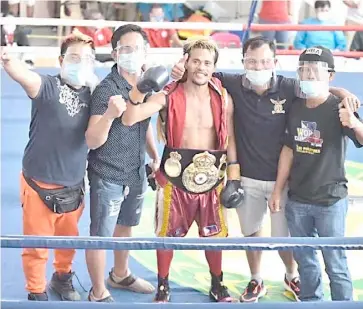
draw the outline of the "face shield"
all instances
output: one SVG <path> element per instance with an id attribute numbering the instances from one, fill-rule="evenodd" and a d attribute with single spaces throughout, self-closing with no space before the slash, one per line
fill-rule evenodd
<path id="1" fill-rule="evenodd" d="M 243 58 L 244 70 L 245 68 L 245 74 L 242 79 L 242 83 L 245 88 L 250 89 L 254 87 L 269 88 L 276 78 L 275 65 L 275 58 L 269 58 L 259 59 L 251 57 Z"/>
<path id="2" fill-rule="evenodd" d="M 333 69 L 329 68 L 327 62 L 313 61 L 300 61 L 297 70 L 297 76 L 298 84 L 295 92 L 297 97 L 305 99 L 319 97 L 328 95 L 329 93 L 330 72 L 334 71 Z"/>
<path id="3" fill-rule="evenodd" d="M 141 73 L 141 67 L 145 64 L 146 60 L 147 46 L 138 46 L 134 47 L 130 46 L 122 45 L 119 43 L 114 51 L 116 51 L 117 63 L 120 68 L 131 74 Z"/>

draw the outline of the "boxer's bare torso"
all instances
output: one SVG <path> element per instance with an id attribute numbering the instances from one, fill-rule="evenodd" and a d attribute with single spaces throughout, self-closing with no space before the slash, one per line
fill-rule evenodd
<path id="1" fill-rule="evenodd" d="M 207 96 L 205 92 L 198 94 L 193 93 L 193 94 L 185 92 L 186 100 L 186 118 L 183 133 L 182 148 L 193 149 L 215 149 L 217 138 L 210 101 L 211 99 L 208 92 Z"/>

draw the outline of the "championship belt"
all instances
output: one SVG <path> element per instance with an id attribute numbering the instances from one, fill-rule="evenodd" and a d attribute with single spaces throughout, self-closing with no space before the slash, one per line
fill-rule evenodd
<path id="1" fill-rule="evenodd" d="M 227 156 L 225 150 L 206 150 L 182 149 L 172 148 L 165 146 L 160 166 L 160 170 L 171 183 L 177 187 L 189 193 L 200 194 L 208 192 L 217 187 L 224 180 L 227 164 Z"/>

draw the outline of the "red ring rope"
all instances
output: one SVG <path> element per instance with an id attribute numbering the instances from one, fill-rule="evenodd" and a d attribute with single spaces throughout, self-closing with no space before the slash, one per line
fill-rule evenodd
<path id="1" fill-rule="evenodd" d="M 332 52 L 334 56 L 337 56 L 349 58 L 363 58 L 363 52 L 347 51 L 334 51 Z M 300 55 L 302 52 L 302 50 L 277 50 L 276 53 L 278 55 Z"/>
<path id="2" fill-rule="evenodd" d="M 311 25 L 303 24 L 305 25 L 295 24 L 251 24 L 251 30 L 256 32 L 265 31 L 363 31 L 363 25 Z M 243 25 L 244 30 L 248 25 Z"/>

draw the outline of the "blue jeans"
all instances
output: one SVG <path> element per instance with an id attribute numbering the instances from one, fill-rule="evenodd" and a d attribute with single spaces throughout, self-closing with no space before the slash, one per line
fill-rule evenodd
<path id="1" fill-rule="evenodd" d="M 139 224 L 144 200 L 144 195 L 147 189 L 146 182 L 139 186 L 128 187 L 106 181 L 93 172 L 89 170 L 88 175 L 90 186 L 90 214 L 91 218 L 90 233 L 91 236 L 112 237 L 113 235 L 116 224 L 127 226 L 136 226 Z"/>
<path id="2" fill-rule="evenodd" d="M 276 43 L 279 44 L 287 44 L 289 40 L 289 32 L 287 31 L 280 31 L 273 30 L 269 31 L 262 31 L 261 34 L 263 37 L 271 41 L 277 40 L 276 41 Z M 265 20 L 259 19 L 259 24 L 274 24 L 277 22 L 270 22 Z M 287 45 L 277 45 L 277 49 L 287 49 Z M 285 23 L 280 23 L 283 24 L 290 24 L 287 22 Z"/>
<path id="3" fill-rule="evenodd" d="M 325 207 L 316 205 L 304 204 L 289 200 L 286 206 L 285 212 L 290 232 L 292 237 L 344 237 L 345 231 L 345 223 L 348 206 L 348 199 L 342 199 L 335 204 L 329 207 Z M 335 301 L 348 301 L 353 300 L 353 288 L 349 270 L 348 268 L 346 255 L 344 250 L 338 250 L 322 249 L 323 257 L 325 265 L 325 269 L 330 281 L 331 298 Z M 321 268 L 317 256 L 316 250 L 294 250 L 294 257 L 298 265 L 298 269 L 300 276 L 301 284 L 300 301 L 316 301 L 323 300 L 324 296 L 323 290 Z"/>

